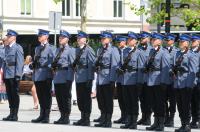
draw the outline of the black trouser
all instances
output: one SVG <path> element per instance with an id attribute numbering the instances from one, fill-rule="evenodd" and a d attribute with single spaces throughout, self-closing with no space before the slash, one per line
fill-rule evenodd
<path id="1" fill-rule="evenodd" d="M 97 88 L 97 96 L 98 106 L 102 114 L 103 113 L 112 114 L 113 112 L 113 87 L 112 89 L 111 84 L 108 84 L 104 85 L 98 85 Z"/>
<path id="2" fill-rule="evenodd" d="M 200 86 L 199 85 L 195 87 L 194 87 L 192 91 L 192 96 L 191 105 L 192 119 L 193 120 L 197 122 L 198 121 L 200 121 Z"/>
<path id="3" fill-rule="evenodd" d="M 41 81 L 36 81 L 34 82 L 35 84 L 37 94 L 40 106 L 40 108 L 45 109 L 51 109 L 52 101 L 51 91 L 52 85 L 52 79 L 47 79 L 49 80 Z"/>
<path id="4" fill-rule="evenodd" d="M 165 117 L 166 105 L 165 106 L 166 96 L 166 87 L 162 87 L 159 85 L 155 85 L 157 86 L 151 86 L 148 88 L 152 91 L 150 91 L 150 97 L 148 98 L 152 98 L 152 107 L 154 114 L 155 117 Z"/>
<path id="5" fill-rule="evenodd" d="M 166 85 L 167 89 L 166 90 L 166 116 L 170 117 L 168 116 L 173 115 L 174 115 L 176 111 L 176 100 L 175 91 L 175 87 L 174 89 L 172 84 L 170 85 Z"/>
<path id="6" fill-rule="evenodd" d="M 7 95 L 9 104 L 9 108 L 12 109 L 18 109 L 19 107 L 20 100 L 18 92 L 19 90 L 19 83 L 13 78 L 9 78 L 11 79 L 5 79 L 5 83 Z"/>
<path id="7" fill-rule="evenodd" d="M 139 97 L 139 89 L 135 86 L 137 85 L 124 85 L 123 95 L 125 100 L 126 108 L 128 116 L 129 115 L 136 115 L 137 117 L 139 110 L 139 103 L 138 105 Z"/>
<path id="8" fill-rule="evenodd" d="M 191 100 L 192 92 L 192 88 L 183 88 L 179 89 L 176 89 L 176 95 L 177 105 L 179 113 L 179 118 L 180 116 L 181 122 L 183 122 L 189 124 L 191 116 L 190 112 L 191 106 Z"/>
<path id="9" fill-rule="evenodd" d="M 116 89 L 117 87 L 117 95 L 120 111 L 121 109 L 121 113 L 126 114 L 125 108 L 126 104 L 124 100 L 123 91 L 123 85 L 122 87 L 121 83 L 117 83 L 116 87 L 117 85 Z"/>
<path id="10" fill-rule="evenodd" d="M 90 84 L 87 83 L 89 82 L 85 82 L 81 83 L 76 83 L 76 86 L 77 100 L 79 110 L 83 113 L 91 113 L 92 106 L 91 91 L 92 88 Z"/>
<path id="11" fill-rule="evenodd" d="M 67 83 L 58 84 L 54 84 L 55 88 L 55 92 L 56 98 L 60 112 L 62 113 L 69 114 L 71 113 L 71 94 L 72 82 L 70 81 L 65 82 Z"/>
<path id="12" fill-rule="evenodd" d="M 150 92 L 151 89 L 148 87 L 146 83 L 145 84 L 144 83 L 140 89 L 140 93 L 139 97 L 140 101 L 141 112 L 147 114 L 151 114 L 152 112 L 151 103 L 152 105 L 151 98 L 149 98 Z"/>

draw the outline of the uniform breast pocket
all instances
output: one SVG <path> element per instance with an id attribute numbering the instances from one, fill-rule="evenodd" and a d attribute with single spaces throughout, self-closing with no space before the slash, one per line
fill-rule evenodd
<path id="1" fill-rule="evenodd" d="M 132 67 L 133 66 L 136 65 L 137 61 L 137 60 L 134 56 L 134 59 L 133 57 L 129 63 Z"/>
<path id="2" fill-rule="evenodd" d="M 103 63 L 106 64 L 110 63 L 110 59 L 107 55 L 106 57 L 103 57 L 102 60 Z"/>
<path id="3" fill-rule="evenodd" d="M 62 63 L 67 61 L 67 57 L 62 56 L 59 60 L 59 62 L 61 62 Z"/>
<path id="4" fill-rule="evenodd" d="M 15 62 L 15 54 L 8 54 L 6 58 L 6 60 L 8 63 L 12 62 L 10 63 Z"/>
<path id="5" fill-rule="evenodd" d="M 154 64 L 156 65 L 160 65 L 161 57 L 160 56 L 156 56 L 154 60 Z"/>
<path id="6" fill-rule="evenodd" d="M 87 63 L 87 61 L 86 56 L 84 56 L 80 58 L 80 61 L 82 65 L 88 64 Z"/>

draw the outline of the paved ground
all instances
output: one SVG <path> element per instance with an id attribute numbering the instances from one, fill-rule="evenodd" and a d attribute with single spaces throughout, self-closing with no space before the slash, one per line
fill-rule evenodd
<path id="1" fill-rule="evenodd" d="M 80 127 L 69 125 L 56 125 L 52 124 L 53 121 L 58 119 L 59 117 L 59 112 L 57 111 L 52 111 L 51 114 L 51 124 L 34 124 L 30 122 L 30 120 L 38 116 L 39 112 L 31 109 L 33 106 L 32 98 L 31 96 L 21 95 L 21 101 L 19 113 L 19 121 L 17 122 L 3 122 L 1 119 L 8 114 L 8 104 L 0 104 L 0 131 L 3 132 L 18 132 L 16 131 L 25 132 L 67 132 L 65 131 L 72 132 L 94 132 L 94 131 L 98 132 L 102 131 L 106 132 L 110 132 L 114 131 L 117 132 L 130 131 L 134 131 L 132 130 L 125 130 L 119 129 L 120 125 L 115 124 L 114 123 L 112 128 L 99 128 L 93 127 L 94 125 L 93 121 L 91 127 Z M 72 113 L 70 117 L 71 121 L 72 125 L 72 122 L 78 120 L 80 116 L 77 106 L 73 106 L 72 109 Z M 99 115 L 98 107 L 97 106 L 96 99 L 93 99 L 93 109 L 91 117 L 91 120 L 98 117 Z M 113 120 L 117 119 L 120 115 L 120 113 L 117 101 L 115 100 L 113 119 Z M 176 127 L 176 128 L 180 126 L 180 122 L 178 116 L 178 112 L 175 119 Z M 145 126 L 138 126 L 138 130 L 136 131 L 145 131 Z M 175 128 L 165 128 L 165 132 L 173 132 Z M 55 108 L 56 104 L 55 98 L 53 98 L 53 108 L 54 106 Z M 199 132 L 200 130 L 191 130 L 194 132 Z"/>

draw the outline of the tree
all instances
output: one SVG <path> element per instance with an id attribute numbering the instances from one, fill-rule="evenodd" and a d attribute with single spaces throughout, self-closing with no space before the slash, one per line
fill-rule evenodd
<path id="1" fill-rule="evenodd" d="M 87 0 L 80 0 L 81 2 L 80 1 L 80 6 L 81 20 L 81 26 L 80 27 L 82 31 L 86 32 L 86 28 L 87 18 Z M 64 0 L 53 0 L 56 4 L 63 1 Z"/>
<path id="2" fill-rule="evenodd" d="M 179 0 L 181 6 L 179 8 L 175 7 L 173 3 L 174 1 L 172 0 L 172 4 L 170 5 L 171 15 L 172 16 L 178 15 L 179 17 L 185 21 L 186 26 L 191 28 L 191 30 L 200 30 L 200 0 Z M 129 1 L 130 7 L 133 12 L 137 15 L 143 15 L 141 14 L 149 15 L 151 16 L 147 18 L 147 22 L 151 24 L 160 24 L 164 23 L 165 19 L 168 15 L 166 12 L 166 5 L 165 1 L 167 0 L 148 0 L 148 4 L 150 7 L 151 8 L 147 9 L 143 6 L 139 7 L 138 9 L 136 5 L 135 5 Z M 156 10 L 157 7 L 161 5 L 162 3 L 162 7 L 159 13 L 152 14 L 151 10 Z M 186 8 L 188 4 L 190 8 Z"/>

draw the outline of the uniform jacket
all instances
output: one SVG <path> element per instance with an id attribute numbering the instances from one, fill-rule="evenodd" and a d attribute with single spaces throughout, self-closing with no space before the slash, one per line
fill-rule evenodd
<path id="1" fill-rule="evenodd" d="M 138 65 L 138 61 L 140 57 L 140 51 L 141 50 L 137 49 L 131 54 L 131 59 L 128 64 L 128 67 L 130 67 L 130 69 L 131 69 L 132 66 L 133 69 L 137 69 L 136 70 L 130 70 L 129 72 L 128 68 L 126 71 L 123 75 L 122 84 L 125 85 L 136 85 L 137 83 L 137 78 L 138 74 L 137 76 L 138 72 L 137 73 Z M 131 48 L 126 48 L 123 53 L 124 53 L 124 61 L 125 59 L 132 50 Z"/>
<path id="2" fill-rule="evenodd" d="M 55 84 L 64 83 L 66 83 L 68 81 L 73 81 L 74 77 L 74 73 L 72 68 L 71 66 L 74 61 L 75 57 L 75 49 L 67 44 L 64 49 L 59 59 L 57 64 L 61 66 L 62 68 L 66 68 L 67 69 L 56 70 L 54 73 L 54 77 L 53 79 Z M 60 52 L 61 48 L 57 48 L 54 58 L 55 60 L 55 55 L 56 57 L 59 52 Z"/>
<path id="3" fill-rule="evenodd" d="M 91 47 L 87 46 L 86 46 L 80 58 L 75 75 L 75 79 L 77 83 L 86 82 L 90 80 L 94 80 L 94 69 L 95 55 L 94 51 Z M 77 48 L 76 50 L 76 54 L 77 56 L 80 52 L 80 48 Z"/>
<path id="4" fill-rule="evenodd" d="M 140 56 L 138 60 L 138 76 L 137 83 L 142 84 L 143 84 L 147 82 L 147 74 L 143 72 L 142 73 L 142 69 L 144 69 L 144 67 L 147 62 L 147 60 L 149 56 L 150 50 L 153 48 L 150 46 L 146 47 L 146 48 L 141 46 L 140 48 L 139 46 L 140 52 Z"/>
<path id="5" fill-rule="evenodd" d="M 51 45 L 48 43 L 47 43 L 44 50 L 41 53 L 41 55 L 39 59 L 39 63 L 41 66 L 41 67 L 34 70 L 33 75 L 33 80 L 36 81 L 44 81 L 48 79 L 52 79 L 53 77 L 53 75 L 51 69 L 51 65 L 53 61 L 55 48 Z M 35 56 L 34 58 L 38 55 L 40 54 L 41 47 L 42 49 L 43 47 L 44 46 L 40 45 L 36 47 L 35 52 Z"/>
<path id="6" fill-rule="evenodd" d="M 189 84 L 191 84 L 191 79 L 189 78 L 190 70 L 189 65 L 190 65 L 189 63 L 193 64 L 190 62 L 192 58 L 190 58 L 191 56 L 190 51 L 186 51 L 188 52 L 183 55 L 183 59 L 181 63 L 181 67 L 187 72 L 182 73 L 178 73 L 175 78 L 174 81 L 174 88 L 181 88 L 192 87 L 192 84 L 190 87 Z M 174 62 L 173 65 L 175 65 L 177 60 L 183 53 L 180 51 L 178 51 L 175 56 L 174 58 Z"/>
<path id="7" fill-rule="evenodd" d="M 160 85 L 161 83 L 161 79 L 163 74 L 166 69 L 167 58 L 164 51 L 162 47 L 160 47 L 160 48 L 156 55 L 155 54 L 155 58 L 153 62 L 153 66 L 157 69 L 158 69 L 160 70 L 149 72 L 147 74 L 147 85 L 149 86 L 153 86 Z M 154 52 L 156 51 L 154 50 L 156 49 L 152 48 L 149 54 L 149 58 L 148 57 L 147 63 L 149 63 L 149 59 Z"/>
<path id="8" fill-rule="evenodd" d="M 109 43 L 108 47 L 103 55 L 103 57 L 101 61 L 104 66 L 105 66 L 110 68 L 105 69 L 101 69 L 101 70 L 97 72 L 97 81 L 96 81 L 98 85 L 101 85 L 110 84 L 110 82 L 115 82 L 117 78 L 117 74 L 116 71 L 118 64 L 119 66 L 120 61 L 120 57 L 118 49 L 110 44 Z M 97 51 L 97 56 L 99 56 L 99 55 L 103 49 L 103 47 L 100 47 Z"/>
<path id="9" fill-rule="evenodd" d="M 15 76 L 21 77 L 22 75 L 24 60 L 24 55 L 22 47 L 19 44 L 15 43 L 10 47 L 9 45 L 5 47 L 5 57 L 3 66 L 4 76 L 5 79 L 13 78 L 17 77 Z"/>
<path id="10" fill-rule="evenodd" d="M 162 84 L 166 84 L 168 85 L 173 84 L 173 78 L 171 77 L 170 76 L 169 72 L 173 65 L 173 59 L 176 53 L 179 49 L 173 46 L 174 47 L 164 48 L 163 49 L 165 53 L 164 53 L 166 57 L 165 68 L 163 71 L 161 81 Z"/>

